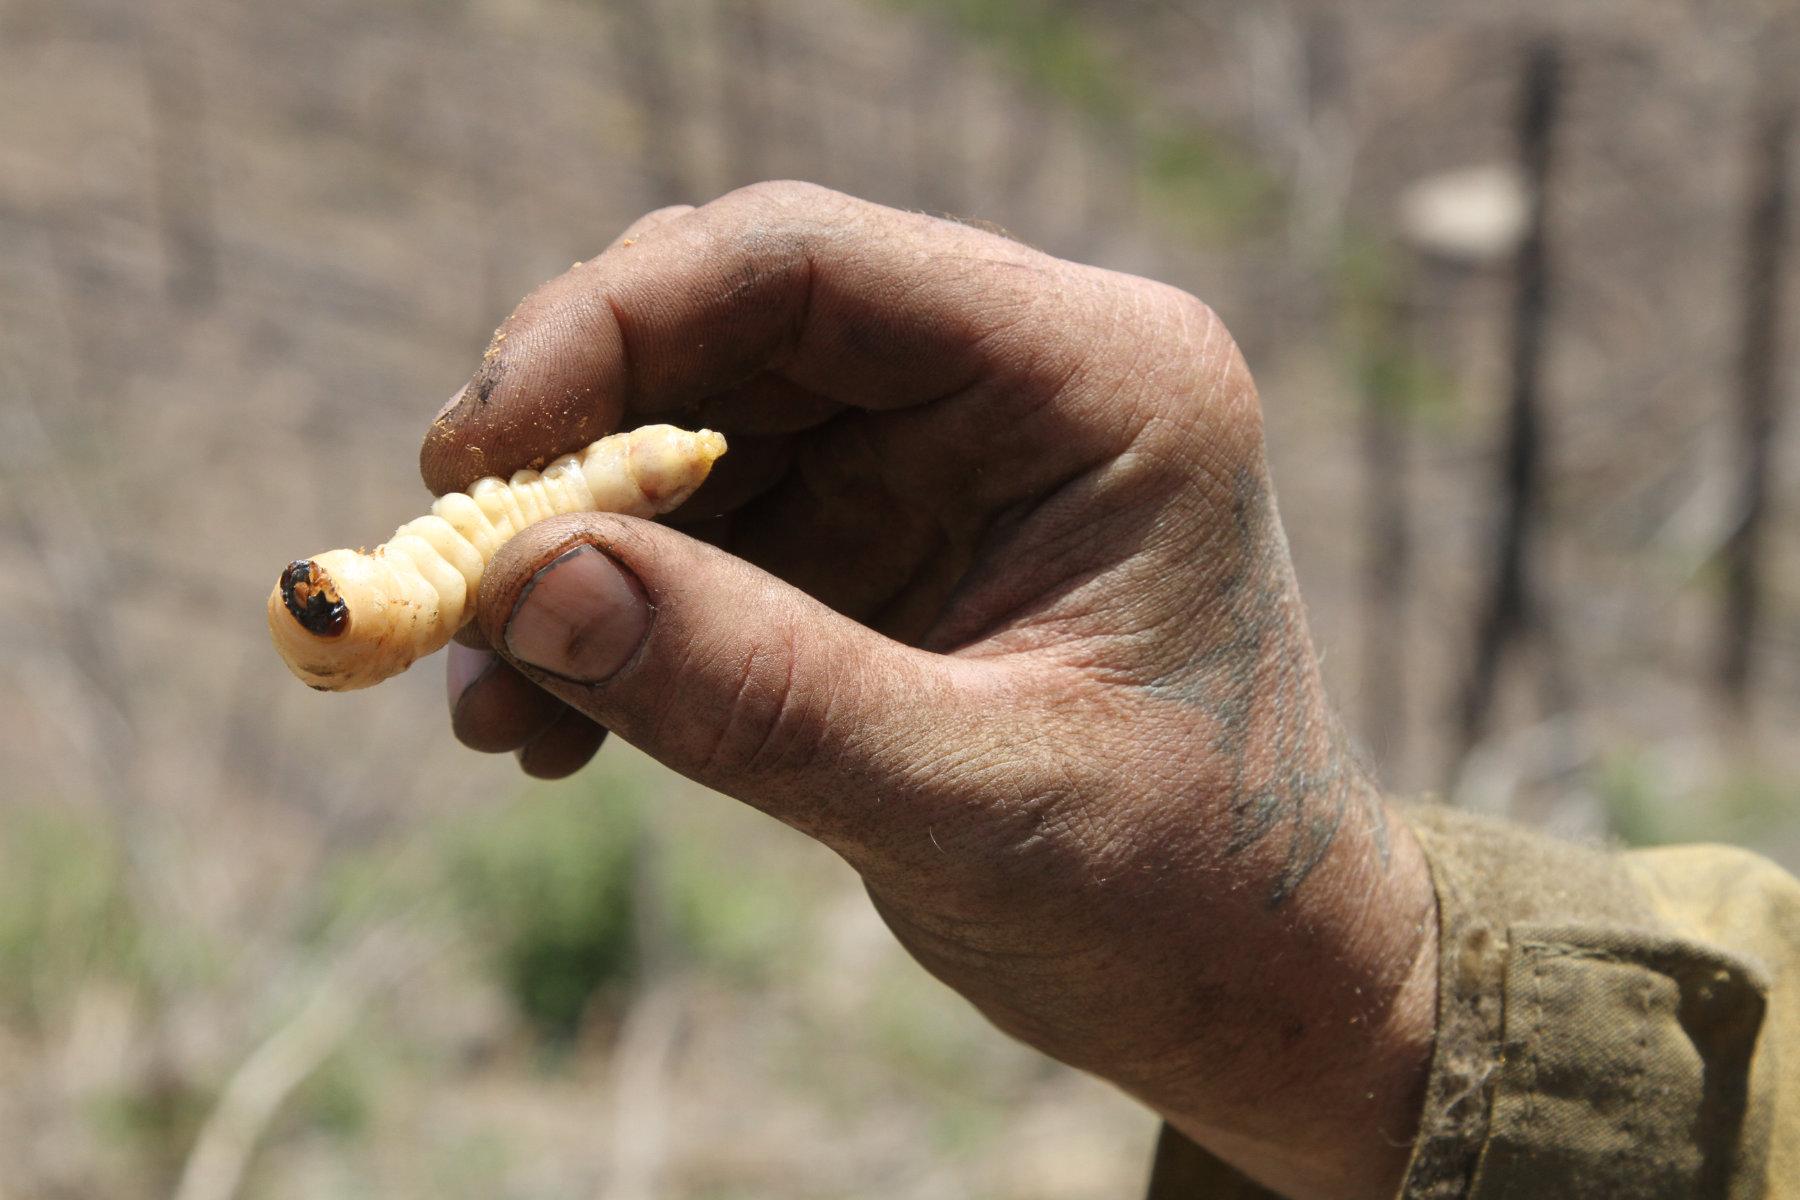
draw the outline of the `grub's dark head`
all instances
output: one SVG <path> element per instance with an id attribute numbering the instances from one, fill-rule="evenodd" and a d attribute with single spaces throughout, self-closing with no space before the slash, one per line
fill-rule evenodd
<path id="1" fill-rule="evenodd" d="M 328 574 L 312 560 L 296 560 L 288 565 L 280 577 L 279 588 L 286 609 L 303 628 L 320 637 L 335 637 L 343 633 L 349 623 L 349 612 Z"/>

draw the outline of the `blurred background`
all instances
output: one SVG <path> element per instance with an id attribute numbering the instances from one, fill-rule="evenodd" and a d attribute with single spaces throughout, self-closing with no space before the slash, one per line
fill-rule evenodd
<path id="1" fill-rule="evenodd" d="M 835 858 L 615 744 L 573 782 L 541 787 L 449 740 L 436 663 L 370 693 L 321 697 L 293 683 L 267 645 L 262 598 L 286 559 L 384 532 L 421 509 L 417 438 L 520 294 L 601 247 L 640 212 L 768 177 L 799 176 L 893 205 L 991 222 L 1051 252 L 1165 279 L 1210 300 L 1241 340 L 1262 385 L 1284 515 L 1334 694 L 1385 784 L 1593 839 L 1738 841 L 1800 866 L 1800 354 L 1793 92 L 1800 25 L 1792 0 L 1617 0 L 1593 4 L 1289 0 L 382 0 L 0 0 L 0 1131 L 0 1198 L 577 1197 L 1094 1198 L 1132 1195 L 1142 1182 L 1155 1123 L 1108 1089 L 1013 1047 L 901 955 Z"/>

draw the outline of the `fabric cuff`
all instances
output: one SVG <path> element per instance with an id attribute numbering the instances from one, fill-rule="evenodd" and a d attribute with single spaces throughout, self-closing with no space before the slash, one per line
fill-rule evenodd
<path id="1" fill-rule="evenodd" d="M 1404 810 L 1430 862 L 1440 915 L 1440 985 L 1437 1039 L 1419 1131 L 1401 1200 L 1499 1200 L 1503 1197 L 1592 1194 L 1623 1198 L 1723 1197 L 1742 1154 L 1750 1067 L 1766 1005 L 1767 983 L 1757 966 L 1668 929 L 1622 856 L 1566 843 L 1442 807 Z"/>

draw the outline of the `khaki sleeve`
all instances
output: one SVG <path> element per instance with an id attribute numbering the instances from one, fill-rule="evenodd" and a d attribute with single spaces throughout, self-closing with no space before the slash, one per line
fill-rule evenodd
<path id="1" fill-rule="evenodd" d="M 1529 1200 L 1553 1196 L 1603 1196 L 1619 1200 L 1742 1200 L 1800 1195 L 1800 882 L 1766 860 L 1740 849 L 1703 845 L 1607 854 L 1440 807 L 1417 807 L 1404 811 L 1431 864 L 1440 914 L 1440 987 L 1437 1036 L 1420 1129 L 1400 1200 Z M 1153 1171 L 1149 1200 L 1263 1200 L 1272 1196 L 1165 1128 Z"/>

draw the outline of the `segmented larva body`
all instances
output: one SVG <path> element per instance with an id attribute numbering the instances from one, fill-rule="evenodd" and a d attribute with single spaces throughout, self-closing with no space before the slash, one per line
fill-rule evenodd
<path id="1" fill-rule="evenodd" d="M 368 687 L 406 669 L 412 662 L 441 648 L 473 615 L 483 571 L 503 542 L 530 524 L 560 514 L 599 510 L 646 518 L 673 510 L 698 488 L 726 447 L 722 434 L 656 425 L 606 437 L 537 471 L 520 471 L 507 480 L 485 477 L 464 493 L 447 493 L 433 504 L 431 513 L 401 526 L 387 542 L 371 551 L 340 549 L 289 564 L 269 597 L 268 618 L 273 642 L 293 674 L 316 689 L 337 691 Z"/>

